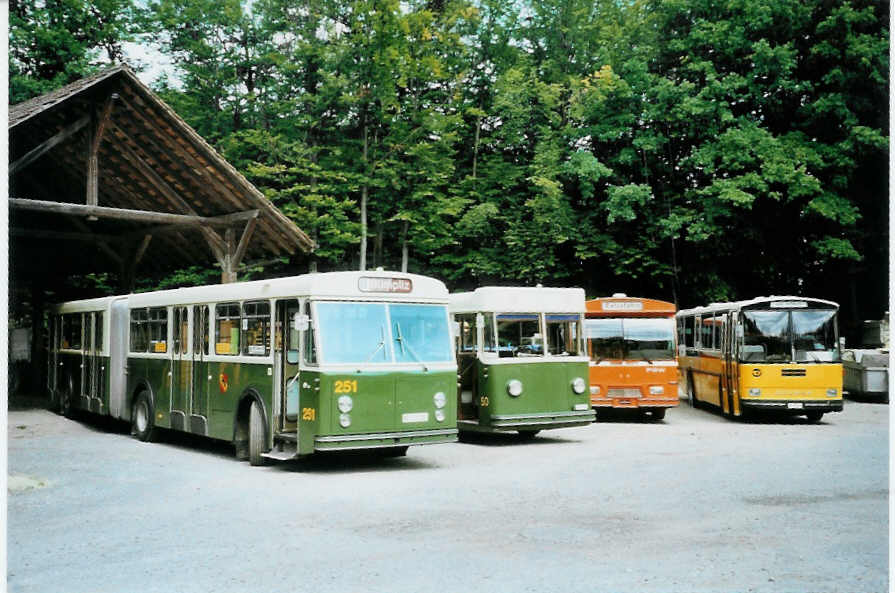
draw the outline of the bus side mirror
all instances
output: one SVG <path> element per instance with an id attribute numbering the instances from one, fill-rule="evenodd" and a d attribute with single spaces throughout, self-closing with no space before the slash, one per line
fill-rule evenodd
<path id="1" fill-rule="evenodd" d="M 293 329 L 296 331 L 308 331 L 310 324 L 310 319 L 308 315 L 300 313 L 295 313 L 293 316 Z"/>

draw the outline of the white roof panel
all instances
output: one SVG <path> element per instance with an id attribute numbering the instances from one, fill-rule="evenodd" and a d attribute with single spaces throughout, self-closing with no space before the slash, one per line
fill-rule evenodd
<path id="1" fill-rule="evenodd" d="M 580 288 L 522 287 L 480 287 L 471 292 L 457 293 L 451 294 L 449 308 L 452 313 L 475 312 L 536 312 L 559 313 L 583 313 L 585 309 L 585 291 Z"/>

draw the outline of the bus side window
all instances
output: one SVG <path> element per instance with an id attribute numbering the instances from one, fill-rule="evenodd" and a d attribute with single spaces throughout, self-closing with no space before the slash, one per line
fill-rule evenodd
<path id="1" fill-rule="evenodd" d="M 149 351 L 148 326 L 148 309 L 133 309 L 130 313 L 130 352 L 139 353 Z"/>
<path id="2" fill-rule="evenodd" d="M 167 352 L 168 318 L 166 307 L 155 308 L 149 309 L 148 329 L 149 345 L 149 352 L 162 353 Z"/>
<path id="3" fill-rule="evenodd" d="M 75 314 L 64 314 L 62 320 L 62 349 L 80 350 L 82 342 L 82 333 L 81 329 L 82 323 L 82 315 L 79 313 Z"/>
<path id="4" fill-rule="evenodd" d="M 254 356 L 266 356 L 270 354 L 270 303 L 266 301 L 256 301 L 243 303 L 244 318 L 243 323 L 243 354 Z"/>
<path id="5" fill-rule="evenodd" d="M 223 303 L 216 305 L 215 311 L 215 354 L 222 355 L 235 355 L 239 353 L 240 322 L 240 307 L 239 303 Z"/>
<path id="6" fill-rule="evenodd" d="M 483 350 L 486 352 L 497 352 L 496 341 L 494 335 L 494 313 L 485 313 L 483 316 Z"/>
<path id="7" fill-rule="evenodd" d="M 459 324 L 459 347 L 458 349 L 461 354 L 475 353 L 477 350 L 477 339 L 476 314 L 464 314 L 458 316 L 457 320 Z"/>

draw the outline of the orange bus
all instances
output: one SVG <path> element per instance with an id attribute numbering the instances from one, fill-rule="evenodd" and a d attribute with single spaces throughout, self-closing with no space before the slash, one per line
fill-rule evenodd
<path id="1" fill-rule="evenodd" d="M 585 334 L 590 358 L 589 380 L 592 405 L 599 415 L 601 410 L 624 408 L 638 409 L 643 419 L 658 421 L 665 417 L 666 409 L 678 405 L 678 364 L 676 358 L 674 317 L 677 309 L 673 303 L 651 299 L 628 297 L 623 294 L 616 294 L 611 297 L 597 298 L 586 302 Z"/>

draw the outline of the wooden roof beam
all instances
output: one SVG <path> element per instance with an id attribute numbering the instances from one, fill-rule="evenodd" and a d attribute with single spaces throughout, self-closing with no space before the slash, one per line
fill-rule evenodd
<path id="1" fill-rule="evenodd" d="M 205 227 L 210 226 L 229 227 L 241 220 L 250 220 L 257 217 L 257 211 L 254 210 L 215 217 L 206 217 L 190 214 L 178 214 L 97 206 L 89 206 L 84 204 L 14 198 L 9 198 L 10 207 L 19 209 L 54 213 L 79 216 L 95 216 L 99 218 L 108 218 L 174 225 L 181 225 Z M 145 234 L 147 230 L 140 233 Z"/>
<path id="2" fill-rule="evenodd" d="M 11 176 L 37 159 L 51 149 L 76 133 L 90 122 L 90 115 L 86 115 L 69 125 L 65 127 L 48 139 L 18 159 L 14 162 L 10 164 L 8 175 Z"/>

